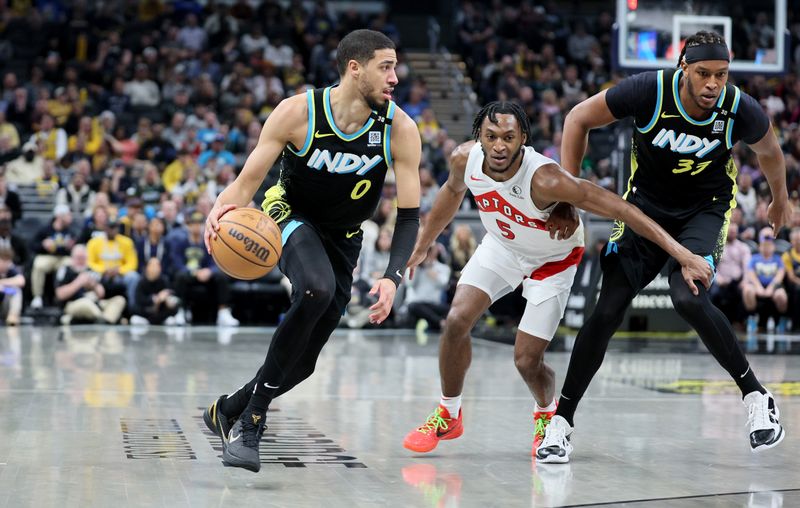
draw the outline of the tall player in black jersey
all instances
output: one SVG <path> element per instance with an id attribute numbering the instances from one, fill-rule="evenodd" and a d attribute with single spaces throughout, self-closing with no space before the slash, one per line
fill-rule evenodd
<path id="1" fill-rule="evenodd" d="M 755 151 L 774 197 L 769 209 L 769 219 L 776 232 L 789 220 L 784 158 L 768 118 L 754 99 L 728 82 L 729 51 L 722 37 L 714 33 L 701 31 L 687 39 L 676 70 L 639 73 L 576 106 L 565 119 L 562 146 L 562 167 L 577 172 L 584 154 L 589 130 L 626 117 L 634 117 L 636 126 L 631 152 L 632 171 L 625 198 L 645 212 L 688 249 L 707 258 L 713 269 L 724 247 L 730 214 L 735 205 L 737 169 L 731 156 L 731 147 L 741 139 Z M 771 394 L 760 384 L 747 361 L 728 320 L 711 302 L 704 288 L 694 297 L 682 281 L 679 266 L 660 248 L 632 231 L 623 223 L 616 223 L 604 252 L 602 289 L 595 310 L 578 333 L 556 413 L 536 454 L 539 462 L 568 462 L 572 446 L 569 441 L 576 407 L 602 362 L 610 338 L 621 323 L 625 310 L 635 296 L 667 265 L 671 298 L 678 313 L 696 330 L 710 352 L 740 388 L 749 414 L 750 446 L 754 452 L 774 447 L 784 438 L 784 431 L 778 421 L 779 411 Z"/>
<path id="2" fill-rule="evenodd" d="M 267 408 L 272 400 L 312 375 L 319 353 L 338 323 L 351 294 L 352 275 L 362 243 L 360 224 L 375 212 L 388 168 L 393 168 L 396 177 L 398 210 L 388 269 L 371 290 L 380 297 L 369 317 L 374 324 L 386 320 L 417 234 L 420 191 L 418 170 L 421 154 L 421 141 L 415 122 L 394 104 L 390 97 L 397 80 L 395 69 L 397 58 L 393 42 L 383 34 L 369 30 L 355 30 L 342 39 L 337 50 L 337 64 L 341 79 L 338 86 L 309 91 L 282 101 L 266 120 L 259 140 L 236 180 L 219 195 L 206 223 L 206 246 L 218 230 L 218 220 L 225 212 L 248 204 L 274 162 L 281 156 L 280 184 L 268 190 L 262 207 L 282 228 L 283 253 L 278 266 L 292 283 L 291 307 L 274 333 L 265 361 L 254 378 L 233 394 L 220 396 L 203 414 L 208 427 L 223 439 L 223 459 L 231 465 L 256 471 L 260 469 L 258 445 L 264 429 Z"/>

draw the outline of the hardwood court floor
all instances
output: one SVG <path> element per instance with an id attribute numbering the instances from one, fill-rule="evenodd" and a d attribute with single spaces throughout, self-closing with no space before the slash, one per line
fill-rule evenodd
<path id="1" fill-rule="evenodd" d="M 219 441 L 202 425 L 201 410 L 221 393 L 234 390 L 256 371 L 266 351 L 272 330 L 255 328 L 235 330 L 104 327 L 40 328 L 0 329 L 0 506 L 150 507 L 155 506 L 361 507 L 366 506 L 456 507 L 609 506 L 658 507 L 733 506 L 800 507 L 800 363 L 797 356 L 764 355 L 750 357 L 755 370 L 776 395 L 788 436 L 778 448 L 757 456 L 748 451 L 745 410 L 725 374 L 708 354 L 611 351 L 576 417 L 573 460 L 569 465 L 534 465 L 530 459 L 532 399 L 514 369 L 511 346 L 477 340 L 464 394 L 465 436 L 442 444 L 426 456 L 412 454 L 400 446 L 405 433 L 421 423 L 438 401 L 437 337 L 397 331 L 338 331 L 324 351 L 314 377 L 274 403 L 261 449 L 263 467 L 258 474 L 222 465 Z M 561 384 L 569 354 L 554 351 L 548 356 Z"/>

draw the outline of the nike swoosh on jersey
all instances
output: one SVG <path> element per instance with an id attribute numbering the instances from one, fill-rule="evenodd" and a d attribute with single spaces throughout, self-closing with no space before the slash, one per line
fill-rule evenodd
<path id="1" fill-rule="evenodd" d="M 356 235 L 360 232 L 360 229 L 357 230 L 352 232 L 347 232 L 346 234 L 346 238 L 351 238 Z"/>
<path id="2" fill-rule="evenodd" d="M 472 175 L 470 175 L 470 179 L 474 181 L 484 182 L 483 181 L 485 180 L 478 178 L 476 178 Z"/>
<path id="3" fill-rule="evenodd" d="M 670 115 L 662 112 L 661 117 L 663 119 L 674 118 L 678 118 L 681 116 L 679 115 Z"/>
<path id="4" fill-rule="evenodd" d="M 335 133 L 320 134 L 319 130 L 318 132 L 317 130 L 314 135 L 314 138 L 321 138 L 331 136 L 335 135 L 333 134 Z"/>

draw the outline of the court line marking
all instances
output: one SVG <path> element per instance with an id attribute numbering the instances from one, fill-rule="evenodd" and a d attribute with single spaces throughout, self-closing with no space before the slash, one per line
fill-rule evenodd
<path id="1" fill-rule="evenodd" d="M 736 492 L 690 495 L 684 496 L 666 497 L 615 501 L 565 505 L 561 508 L 573 508 L 616 505 L 621 505 L 635 503 L 642 503 L 659 502 L 677 500 L 683 500 L 707 498 L 732 496 L 752 494 L 774 493 L 793 492 L 800 492 L 800 488 L 791 488 L 787 489 L 774 489 Z"/>
<path id="2" fill-rule="evenodd" d="M 430 401 L 432 395 L 364 396 L 354 397 L 328 396 L 310 396 L 298 394 L 293 395 L 293 400 L 336 401 L 379 401 L 383 400 L 394 401 Z M 592 397 L 583 397 L 582 402 L 602 402 L 611 401 L 634 402 L 664 402 L 687 403 L 686 395 L 669 393 L 661 397 L 598 396 Z M 94 393 L 105 394 L 114 394 L 123 393 L 131 395 L 149 395 L 195 397 L 207 397 L 218 396 L 220 393 L 180 392 L 126 391 L 118 390 L 90 390 Z M 1 389 L 0 393 L 21 394 L 43 394 L 47 395 L 72 394 L 76 393 L 81 394 L 85 392 L 85 387 L 65 390 L 43 389 Z M 506 396 L 491 395 L 487 396 L 464 396 L 461 400 L 468 401 L 528 401 L 532 400 L 530 396 Z M 738 397 L 734 394 L 713 395 L 721 399 Z M 782 405 L 792 404 L 792 399 L 788 398 L 782 401 Z M 695 398 L 700 398 L 700 394 L 692 394 Z"/>

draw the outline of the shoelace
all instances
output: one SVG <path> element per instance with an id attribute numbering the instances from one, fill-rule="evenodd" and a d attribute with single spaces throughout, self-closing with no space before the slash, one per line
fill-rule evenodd
<path id="1" fill-rule="evenodd" d="M 534 435 L 541 436 L 545 436 L 545 430 L 551 419 L 552 415 L 546 413 L 535 419 L 535 424 Z"/>
<path id="2" fill-rule="evenodd" d="M 443 431 L 448 429 L 448 420 L 442 417 L 441 416 L 441 408 L 437 407 L 434 412 L 430 414 L 423 425 L 417 429 L 418 432 L 423 433 L 436 432 L 440 427 Z"/>
<path id="3" fill-rule="evenodd" d="M 550 446 L 556 446 L 563 447 L 563 444 L 566 440 L 566 434 L 565 429 L 558 425 L 549 425 L 546 430 L 544 439 L 541 445 L 542 448 L 546 448 Z"/>
<path id="4" fill-rule="evenodd" d="M 242 428 L 241 433 L 244 446 L 251 448 L 255 448 L 260 441 L 266 426 L 258 426 L 246 420 L 242 421 Z"/>
<path id="5" fill-rule="evenodd" d="M 752 430 L 768 429 L 774 425 L 774 420 L 777 420 L 774 411 L 769 409 L 769 401 L 768 397 L 761 397 L 758 402 L 753 403 L 748 406 L 748 419 L 746 423 Z"/>

